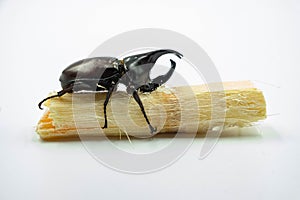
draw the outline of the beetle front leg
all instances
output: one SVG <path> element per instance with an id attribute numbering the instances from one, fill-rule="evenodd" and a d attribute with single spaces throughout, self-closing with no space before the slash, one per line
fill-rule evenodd
<path id="1" fill-rule="evenodd" d="M 136 90 L 134 91 L 133 92 L 133 96 L 135 100 L 138 104 L 144 116 L 144 118 L 145 118 L 148 125 L 150 129 L 151 134 L 152 133 L 156 132 L 157 129 L 152 126 L 149 121 L 144 109 L 144 107 L 141 100 L 140 99 Z"/>
<path id="2" fill-rule="evenodd" d="M 113 84 L 108 90 L 104 104 L 104 114 L 105 122 L 103 127 L 101 128 L 103 129 L 107 128 L 107 119 L 106 108 L 108 103 L 113 91 L 115 86 Z"/>

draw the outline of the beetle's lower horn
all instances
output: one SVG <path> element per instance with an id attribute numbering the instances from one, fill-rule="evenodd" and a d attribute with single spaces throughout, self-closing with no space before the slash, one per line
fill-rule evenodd
<path id="1" fill-rule="evenodd" d="M 152 82 L 152 83 L 157 84 L 160 86 L 161 85 L 165 83 L 169 80 L 173 73 L 176 67 L 176 62 L 171 59 L 170 58 L 171 66 L 171 67 L 168 72 L 164 75 L 159 76 L 153 79 Z"/>

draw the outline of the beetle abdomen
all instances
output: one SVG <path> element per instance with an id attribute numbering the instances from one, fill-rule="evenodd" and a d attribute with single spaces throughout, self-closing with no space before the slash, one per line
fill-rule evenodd
<path id="1" fill-rule="evenodd" d="M 118 70 L 116 64 L 118 60 L 112 57 L 98 57 L 94 58 L 90 58 L 81 60 L 72 64 L 63 71 L 59 79 L 61 83 L 62 89 L 67 88 L 72 85 L 77 86 L 73 88 L 75 91 L 84 90 L 95 90 L 99 80 L 108 78 L 118 73 Z"/>

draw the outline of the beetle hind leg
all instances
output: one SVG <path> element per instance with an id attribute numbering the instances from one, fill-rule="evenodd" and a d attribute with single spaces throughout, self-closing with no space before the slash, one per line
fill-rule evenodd
<path id="1" fill-rule="evenodd" d="M 103 129 L 107 128 L 107 115 L 106 111 L 107 105 L 111 96 L 113 91 L 114 91 L 114 86 L 113 86 L 109 88 L 107 93 L 106 98 L 104 102 L 104 109 L 103 107 L 104 111 L 104 118 L 105 122 L 103 127 L 101 128 Z"/>
<path id="2" fill-rule="evenodd" d="M 46 98 L 41 101 L 38 105 L 38 107 L 42 110 L 43 108 L 41 107 L 44 102 L 52 98 L 59 97 L 60 97 L 66 93 L 74 91 L 73 90 L 73 86 L 71 86 L 58 92 L 57 93 L 56 95 L 53 95 Z"/>

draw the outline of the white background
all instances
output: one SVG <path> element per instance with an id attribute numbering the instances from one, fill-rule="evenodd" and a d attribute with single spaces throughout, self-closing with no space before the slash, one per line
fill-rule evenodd
<path id="1" fill-rule="evenodd" d="M 189 0 L 181 1 L 112 1 L 11 1 L 0 1 L 0 89 L 1 93 L 0 108 L 0 199 L 181 199 L 299 199 L 300 195 L 297 191 L 300 185 L 299 108 L 299 63 L 300 43 L 299 34 L 300 4 L 298 0 L 224 1 L 220 0 L 204 1 Z M 256 128 L 260 131 L 242 130 L 230 137 L 222 137 L 211 154 L 203 160 L 197 160 L 203 139 L 198 138 L 184 156 L 172 166 L 152 174 L 138 175 L 125 174 L 114 171 L 100 164 L 87 152 L 79 141 L 61 142 L 42 142 L 36 135 L 34 129 L 43 112 L 37 108 L 37 103 L 51 91 L 60 89 L 58 78 L 62 70 L 74 61 L 87 57 L 99 44 L 117 34 L 134 29 L 148 27 L 170 29 L 184 34 L 202 46 L 214 62 L 223 80 L 253 80 L 265 92 L 268 108 L 268 118 Z"/>

